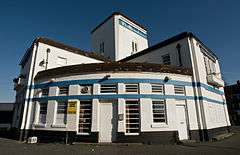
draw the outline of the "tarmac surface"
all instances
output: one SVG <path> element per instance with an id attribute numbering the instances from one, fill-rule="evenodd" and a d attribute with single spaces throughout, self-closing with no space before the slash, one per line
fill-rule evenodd
<path id="1" fill-rule="evenodd" d="M 207 154 L 216 155 L 214 154 L 220 155 L 224 154 L 231 155 L 240 155 L 240 134 L 234 134 L 234 135 L 226 139 L 219 141 L 214 142 L 194 143 L 186 143 L 178 145 L 167 145 L 153 144 L 151 145 L 143 144 L 88 144 L 78 143 L 73 145 L 57 144 L 50 143 L 46 144 L 28 144 L 13 140 L 8 139 L 0 138 L 0 155 L 49 155 L 81 155 L 95 155 L 99 154 L 103 155 L 107 154 L 112 155 L 116 155 L 120 154 L 127 155 L 140 155 L 171 154 L 189 154 L 196 155 L 200 154 L 203 155 Z"/>

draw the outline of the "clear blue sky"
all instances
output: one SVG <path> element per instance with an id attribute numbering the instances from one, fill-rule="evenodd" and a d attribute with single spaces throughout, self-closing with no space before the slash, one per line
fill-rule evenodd
<path id="1" fill-rule="evenodd" d="M 0 2 L 0 50 L 1 54 L 0 69 L 0 102 L 7 101 L 14 101 L 15 94 L 13 90 L 13 86 L 12 79 L 18 76 L 20 67 L 18 65 L 21 58 L 34 39 L 39 36 L 45 36 L 85 50 L 90 50 L 90 31 L 98 24 L 113 12 L 118 11 L 122 12 L 148 28 L 149 32 L 149 40 L 150 46 L 179 33 L 185 31 L 191 31 L 197 35 L 203 42 L 219 56 L 221 64 L 221 68 L 224 74 L 224 78 L 229 84 L 233 83 L 240 78 L 240 53 L 239 49 L 240 41 L 240 1 L 236 0 L 178 0 L 160 1 L 152 0 L 142 1 L 136 0 L 122 1 L 110 0 L 90 1 L 68 0 L 64 1 L 58 0 L 43 0 L 39 1 L 29 0 L 14 0 L 10 1 L 6 0 Z"/>

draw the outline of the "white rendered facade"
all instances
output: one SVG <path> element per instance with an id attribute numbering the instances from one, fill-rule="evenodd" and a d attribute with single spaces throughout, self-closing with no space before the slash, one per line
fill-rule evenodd
<path id="1" fill-rule="evenodd" d="M 115 62 L 107 62 L 93 55 L 82 52 L 79 53 L 77 49 L 49 40 L 39 40 L 34 42 L 28 56 L 24 56 L 21 63 L 20 82 L 18 79 L 16 87 L 17 92 L 16 99 L 16 104 L 13 127 L 23 130 L 34 131 L 36 135 L 41 136 L 41 132 L 47 131 L 68 133 L 69 132 L 84 141 L 93 140 L 97 142 L 159 142 L 176 140 L 191 139 L 209 140 L 218 130 L 225 131 L 226 127 L 230 126 L 223 88 L 223 84 L 218 59 L 200 40 L 191 33 L 185 32 L 151 47 L 148 47 L 147 30 L 121 13 L 115 13 L 91 32 L 93 50 Z M 131 118 L 131 106 L 139 106 L 134 109 L 139 118 Z M 75 112 L 67 113 L 72 102 L 77 104 Z M 71 74 L 66 72 L 72 69 L 78 71 Z M 181 69 L 187 69 L 193 73 L 185 72 Z M 86 94 L 81 93 L 92 90 Z M 25 138 L 29 136 L 26 131 Z M 163 70 L 155 70 L 163 67 Z M 90 72 L 94 67 L 95 71 Z M 86 65 L 91 63 L 93 66 Z"/>
<path id="2" fill-rule="evenodd" d="M 38 72 L 49 69 L 70 65 L 89 63 L 96 63 L 104 61 L 92 58 L 69 51 L 69 49 L 66 50 L 54 45 L 46 43 L 45 39 L 41 39 L 33 43 L 31 48 L 29 48 L 21 63 L 21 69 L 19 78 L 17 83 L 15 83 L 15 88 L 17 92 L 16 97 L 16 106 L 14 114 L 13 124 L 12 126 L 21 130 L 29 129 L 30 125 L 30 114 L 32 110 L 32 101 L 27 99 L 32 98 L 34 90 L 31 88 L 34 84 L 34 79 Z"/>
<path id="3" fill-rule="evenodd" d="M 167 45 L 154 49 L 147 53 L 142 55 L 135 58 L 131 58 L 125 61 L 131 62 L 135 62 L 156 63 L 163 64 L 163 56 L 169 53 L 171 64 L 169 65 L 191 68 L 193 72 L 193 80 L 196 84 L 195 91 L 196 96 L 200 97 L 200 100 L 197 101 L 197 105 L 199 105 L 199 126 L 203 129 L 208 129 L 217 128 L 223 126 L 228 126 L 230 125 L 228 112 L 226 104 L 224 106 L 224 113 L 219 112 L 222 108 L 210 101 L 203 100 L 206 97 L 212 99 L 218 100 L 224 103 L 226 103 L 225 99 L 224 91 L 223 87 L 224 83 L 221 77 L 221 72 L 218 58 L 207 49 L 206 46 L 194 37 L 185 37 L 185 38 L 175 41 Z M 207 66 L 205 60 L 203 60 L 207 58 L 213 62 L 213 66 Z M 180 54 L 179 56 L 177 46 L 180 45 Z M 180 64 L 179 57 L 181 57 L 181 62 Z M 209 69 L 210 67 L 212 67 L 210 72 Z"/>
<path id="4" fill-rule="evenodd" d="M 92 50 L 98 52 L 108 58 L 108 57 L 112 60 L 117 61 L 134 54 L 147 48 L 148 48 L 147 31 L 147 30 L 135 23 L 125 16 L 120 13 L 115 13 L 112 15 L 105 21 L 98 26 L 91 32 L 92 46 Z"/>

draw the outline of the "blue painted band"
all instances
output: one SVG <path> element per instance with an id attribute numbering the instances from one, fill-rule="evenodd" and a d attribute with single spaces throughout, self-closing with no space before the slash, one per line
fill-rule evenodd
<path id="1" fill-rule="evenodd" d="M 126 22 L 120 19 L 119 20 L 119 24 L 124 27 L 137 34 L 145 38 L 147 38 L 147 34 L 134 27 Z"/>
<path id="2" fill-rule="evenodd" d="M 145 79 L 127 78 L 118 78 L 114 79 L 103 80 L 105 81 L 101 80 L 103 79 L 98 79 L 80 80 L 71 80 L 55 82 L 44 83 L 40 84 L 36 84 L 34 87 L 35 89 L 47 87 L 57 86 L 61 86 L 74 85 L 78 84 L 82 85 L 87 84 L 92 84 L 97 83 L 104 84 L 121 83 L 153 83 L 168 84 L 177 85 L 192 86 L 192 84 L 191 82 L 179 81 L 172 80 L 167 82 L 167 83 L 160 79 Z"/>
<path id="3" fill-rule="evenodd" d="M 216 93 L 220 95 L 224 95 L 224 92 L 218 89 L 208 85 L 197 82 L 198 83 L 182 81 L 171 80 L 167 82 L 164 82 L 164 80 L 158 79 L 145 79 L 127 78 L 117 78 L 115 79 L 110 79 L 102 81 L 102 79 L 98 79 L 80 80 L 69 80 L 65 81 L 53 82 L 38 84 L 34 85 L 34 89 L 38 89 L 55 86 L 60 86 L 75 85 L 77 84 L 82 85 L 98 83 L 102 84 L 121 83 L 158 83 L 162 84 L 179 85 L 188 86 L 195 87 L 193 86 L 202 87 L 209 91 Z"/>
<path id="4" fill-rule="evenodd" d="M 132 99 L 148 98 L 155 99 L 181 99 L 194 100 L 197 98 L 193 96 L 189 96 L 171 95 L 151 94 L 100 94 L 98 95 L 79 95 L 61 96 L 50 96 L 37 98 L 33 98 L 33 101 L 39 101 L 56 100 L 68 100 L 75 99 L 84 100 L 101 99 L 119 99 L 117 98 Z M 211 102 L 220 104 L 224 104 L 223 102 L 211 99 L 209 99 L 205 97 L 203 98 L 204 97 L 198 99 L 201 100 L 205 100 Z"/>

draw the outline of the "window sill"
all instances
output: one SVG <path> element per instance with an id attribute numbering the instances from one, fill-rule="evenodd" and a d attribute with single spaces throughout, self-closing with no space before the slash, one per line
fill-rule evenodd
<path id="1" fill-rule="evenodd" d="M 140 134 L 138 133 L 125 133 L 125 135 L 130 136 L 135 136 Z"/>
<path id="2" fill-rule="evenodd" d="M 90 133 L 77 133 L 77 135 L 90 135 Z"/>
<path id="3" fill-rule="evenodd" d="M 46 124 L 34 124 L 34 127 L 37 128 L 45 128 L 46 126 Z"/>
<path id="4" fill-rule="evenodd" d="M 164 123 L 153 123 L 155 124 L 151 124 L 151 128 L 168 128 L 168 125 Z"/>
<path id="5" fill-rule="evenodd" d="M 66 128 L 66 124 L 52 124 L 51 127 L 54 128 Z"/>

